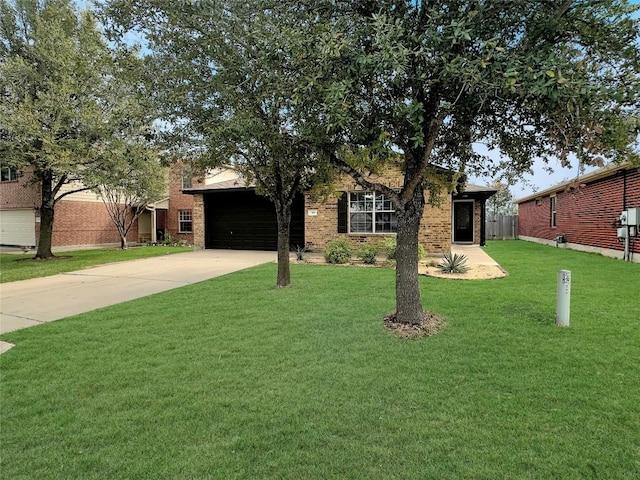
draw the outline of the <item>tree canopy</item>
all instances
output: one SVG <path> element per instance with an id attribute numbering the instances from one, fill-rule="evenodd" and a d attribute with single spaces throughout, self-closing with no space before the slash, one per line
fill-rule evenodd
<path id="1" fill-rule="evenodd" d="M 397 320 L 416 324 L 422 316 L 417 275 L 417 233 L 433 166 L 440 166 L 456 173 L 486 173 L 512 177 L 529 170 L 536 159 L 565 161 L 573 153 L 584 165 L 600 163 L 603 159 L 616 161 L 639 160 L 638 141 L 640 110 L 640 43 L 638 23 L 631 14 L 639 8 L 621 0 L 585 1 L 524 0 L 520 1 L 441 1 L 420 2 L 410 1 L 379 1 L 307 2 L 304 10 L 314 26 L 311 36 L 316 45 L 306 87 L 310 101 L 319 102 L 333 148 L 332 159 L 364 188 L 379 191 L 392 200 L 398 215 Z M 399 152 L 405 177 L 403 188 L 398 192 L 362 177 L 369 165 L 351 163 L 347 154 L 355 150 L 370 152 L 373 164 L 393 158 L 389 152 Z M 477 147 L 479 143 L 499 152 L 503 160 L 497 163 Z M 302 7 L 291 5 L 292 11 L 300 11 Z"/>
<path id="2" fill-rule="evenodd" d="M 169 3 L 150 0 L 137 2 L 110 2 L 105 9 L 114 39 L 121 39 L 122 27 L 139 29 L 144 33 L 146 47 L 152 54 L 149 60 L 151 76 L 156 80 L 153 89 L 163 120 L 168 126 L 165 132 L 165 145 L 178 161 L 190 160 L 199 172 L 218 167 L 229 167 L 239 172 L 256 191 L 273 202 L 278 223 L 278 287 L 290 284 L 289 256 L 290 252 L 289 234 L 292 204 L 296 195 L 310 186 L 313 177 L 318 175 L 320 152 L 312 146 L 313 133 L 309 128 L 310 116 L 306 104 L 297 102 L 292 93 L 302 81 L 298 67 L 301 46 L 307 44 L 304 32 L 292 28 L 292 17 L 282 12 L 265 8 L 267 3 L 255 2 Z"/>
<path id="3" fill-rule="evenodd" d="M 133 125 L 150 124 L 152 111 L 131 107 L 142 97 L 134 95 L 140 84 L 123 96 L 122 86 L 138 61 L 135 52 L 115 53 L 109 49 L 98 30 L 94 16 L 88 9 L 78 13 L 71 1 L 0 0 L 0 145 L 0 156 L 5 164 L 28 171 L 41 187 L 41 224 L 37 258 L 51 258 L 51 239 L 55 204 L 69 194 L 95 187 L 92 178 L 97 171 L 108 172 L 116 151 L 125 152 L 115 144 L 129 141 L 124 138 Z"/>

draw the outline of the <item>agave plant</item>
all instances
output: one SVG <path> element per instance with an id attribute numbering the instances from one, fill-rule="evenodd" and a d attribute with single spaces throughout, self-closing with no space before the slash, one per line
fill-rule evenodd
<path id="1" fill-rule="evenodd" d="M 452 252 L 444 254 L 443 260 L 437 267 L 444 273 L 464 273 L 468 271 L 469 267 L 465 264 L 467 260 L 467 256 L 463 255 L 454 254 Z"/>
<path id="2" fill-rule="evenodd" d="M 300 261 L 304 260 L 305 256 L 305 255 L 308 251 L 306 247 L 307 246 L 301 246 L 297 245 L 291 249 L 295 253 L 297 262 L 298 261 Z"/>

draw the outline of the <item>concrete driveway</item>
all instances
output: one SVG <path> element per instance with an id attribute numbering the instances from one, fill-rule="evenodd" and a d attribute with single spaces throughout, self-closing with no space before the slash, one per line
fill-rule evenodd
<path id="1" fill-rule="evenodd" d="M 122 262 L 46 277 L 7 283 L 0 285 L 0 334 L 60 319 L 73 315 L 198 282 L 257 265 L 276 260 L 276 252 L 217 250 L 196 251 Z"/>

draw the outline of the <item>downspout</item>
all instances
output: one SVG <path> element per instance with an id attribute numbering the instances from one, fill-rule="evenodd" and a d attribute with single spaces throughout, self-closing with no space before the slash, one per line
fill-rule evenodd
<path id="1" fill-rule="evenodd" d="M 623 179 L 623 190 L 622 194 L 623 198 L 622 209 L 623 211 L 627 209 L 626 207 L 627 189 L 627 181 L 626 170 L 622 169 Z"/>
<path id="2" fill-rule="evenodd" d="M 626 228 L 627 230 L 626 234 L 623 258 L 627 261 L 631 261 L 634 243 L 635 239 L 630 236 L 631 228 L 627 224 Z M 622 195 L 623 197 L 622 210 L 625 211 L 627 210 L 627 180 L 626 169 L 622 169 L 623 181 L 623 188 Z"/>
<path id="3" fill-rule="evenodd" d="M 157 235 L 156 231 L 157 227 L 156 209 L 154 203 L 154 205 L 150 207 L 151 227 L 150 225 L 151 231 L 151 243 L 156 245 L 157 241 Z"/>

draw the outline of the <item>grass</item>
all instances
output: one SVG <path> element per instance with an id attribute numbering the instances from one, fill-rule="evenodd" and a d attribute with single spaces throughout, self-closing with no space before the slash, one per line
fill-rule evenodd
<path id="1" fill-rule="evenodd" d="M 50 260 L 34 260 L 34 253 L 24 254 L 0 254 L 0 283 L 10 282 L 53 275 L 60 273 L 78 270 L 97 265 L 182 252 L 193 251 L 193 247 L 153 246 L 146 246 L 142 247 L 130 247 L 127 251 L 114 248 L 70 251 L 56 253 L 57 258 Z"/>
<path id="2" fill-rule="evenodd" d="M 513 241 L 491 243 L 487 250 L 511 275 L 505 279 L 469 281 L 421 278 L 425 306 L 448 317 L 448 327 L 434 338 L 399 340 L 382 329 L 382 316 L 393 309 L 394 272 L 387 269 L 302 265 L 292 265 L 292 288 L 274 288 L 275 264 L 268 264 L 183 288 L 2 336 L 17 346 L 1 356 L 1 471 L 4 479 L 328 479 L 510 479 L 583 478 L 634 479 L 640 477 L 640 384 L 638 380 L 639 326 L 636 306 L 640 267 L 599 256 Z M 558 269 L 572 270 L 571 328 L 554 327 L 556 275 Z"/>

